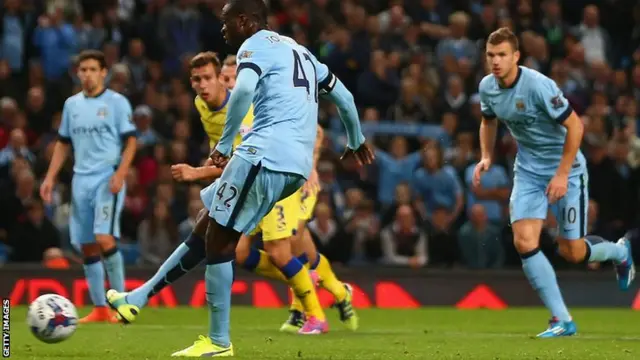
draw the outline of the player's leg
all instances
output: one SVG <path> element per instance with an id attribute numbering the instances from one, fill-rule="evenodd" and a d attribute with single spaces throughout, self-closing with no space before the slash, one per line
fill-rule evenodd
<path id="1" fill-rule="evenodd" d="M 291 302 L 289 310 L 289 315 L 286 321 L 280 326 L 280 331 L 290 333 L 298 333 L 303 326 L 306 320 L 304 307 L 300 299 L 296 296 L 294 291 L 290 287 L 291 298 Z M 304 266 L 309 269 L 311 278 L 314 284 L 318 283 L 317 275 L 314 271 L 312 272 L 307 254 L 301 250 L 300 244 L 300 230 L 305 228 L 300 220 L 301 224 L 298 226 L 298 230 L 296 235 L 292 242 L 292 247 L 293 253 Z"/>
<path id="2" fill-rule="evenodd" d="M 548 211 L 548 203 L 545 194 L 546 183 L 541 180 L 517 174 L 514 179 L 514 185 L 511 196 L 510 205 L 510 214 L 514 238 L 514 245 L 521 258 L 524 272 L 531 285 L 537 292 L 545 306 L 553 314 L 548 329 L 538 335 L 540 337 L 566 336 L 575 334 L 576 329 L 562 296 L 553 267 L 547 258 L 539 248 L 539 239 L 544 220 Z"/>
<path id="3" fill-rule="evenodd" d="M 558 241 L 558 250 L 562 257 L 573 263 L 613 261 L 620 289 L 626 292 L 635 276 L 635 271 L 631 249 L 631 242 L 623 236 L 616 244 L 596 235 L 589 235 L 585 236 L 587 227 L 588 207 L 588 181 L 587 174 L 577 176 L 570 177 L 566 195 L 551 207 L 559 225 L 560 237 Z"/>
<path id="4" fill-rule="evenodd" d="M 193 231 L 185 241 L 177 247 L 167 259 L 163 263 L 155 274 L 141 286 L 129 292 L 119 292 L 113 289 L 107 292 L 107 300 L 110 306 L 118 312 L 118 319 L 126 323 L 133 322 L 139 314 L 142 308 L 147 304 L 148 300 L 167 286 L 171 284 L 203 262 L 205 258 L 205 244 L 204 239 L 208 223 L 208 211 L 206 208 L 201 210 L 197 217 L 196 224 Z"/>
<path id="5" fill-rule="evenodd" d="M 333 295 L 336 306 L 340 313 L 340 319 L 349 329 L 356 330 L 359 323 L 351 302 L 351 287 L 338 280 L 334 273 L 328 260 L 323 255 L 318 253 L 309 231 L 305 224 L 312 218 L 317 199 L 317 194 L 301 188 L 300 193 L 301 202 L 300 205 L 300 219 L 296 238 L 292 244 L 294 253 L 312 272 L 312 277 L 316 278 L 320 277 L 320 285 L 327 290 Z M 298 316 L 298 310 L 300 305 L 297 298 L 293 297 L 291 306 L 289 319 L 283 325 L 280 329 L 285 331 L 291 328 Z"/>
<path id="6" fill-rule="evenodd" d="M 72 244 L 82 252 L 84 261 L 83 268 L 91 300 L 95 307 L 90 314 L 78 321 L 81 323 L 110 321 L 112 317 L 106 304 L 104 283 L 105 279 L 105 273 L 101 256 L 101 249 L 95 240 L 93 229 L 94 213 L 94 209 L 91 205 L 91 200 L 87 195 L 88 192 L 83 183 L 83 179 L 79 177 L 74 177 L 72 185 L 72 201 L 70 223 L 70 235 Z"/>
<path id="7" fill-rule="evenodd" d="M 116 241 L 120 236 L 120 216 L 124 205 L 124 201 L 126 194 L 126 186 L 124 186 L 118 194 L 112 194 L 109 188 L 109 183 L 108 178 L 101 182 L 96 190 L 95 197 L 95 206 L 94 231 L 96 241 L 100 246 L 103 261 L 110 287 L 118 291 L 124 291 L 124 283 L 125 279 L 123 258 L 118 248 Z"/>
<path id="8" fill-rule="evenodd" d="M 235 262 L 247 270 L 268 278 L 285 282 L 287 281 L 286 277 L 280 271 L 271 261 L 268 254 L 264 251 L 257 248 L 254 244 L 257 235 L 253 234 L 249 236 L 242 234 L 235 250 Z"/>
<path id="9" fill-rule="evenodd" d="M 287 282 L 292 290 L 294 295 L 300 302 L 300 307 L 306 316 L 306 323 L 299 322 L 302 326 L 297 330 L 301 334 L 317 334 L 327 332 L 328 326 L 324 312 L 319 302 L 315 289 L 315 284 L 310 275 L 308 270 L 298 258 L 293 255 L 292 244 L 295 240 L 300 216 L 300 193 L 297 192 L 276 204 L 274 208 L 262 221 L 262 232 L 265 251 L 267 252 L 271 260 L 287 278 Z"/>
<path id="10" fill-rule="evenodd" d="M 249 254 L 242 262 L 244 267 L 253 271 L 259 270 L 262 274 L 272 274 L 272 278 L 283 278 L 293 290 L 295 297 L 300 299 L 302 309 L 311 321 L 309 333 L 320 333 L 328 330 L 325 316 L 317 297 L 314 284 L 306 268 L 292 253 L 291 244 L 297 229 L 300 215 L 300 195 L 298 191 L 288 197 L 276 203 L 272 210 L 261 220 L 258 228 L 261 232 L 265 251 L 263 252 L 249 245 Z M 300 328 L 296 330 L 301 330 L 304 324 L 304 320 L 300 318 Z M 247 249 L 248 244 L 244 244 L 242 248 Z M 238 251 L 236 251 L 236 259 L 238 259 Z"/>
<path id="11" fill-rule="evenodd" d="M 310 233 L 306 225 L 306 220 L 302 220 L 298 232 L 298 238 L 294 241 L 293 246 L 295 255 L 308 258 L 311 270 L 316 272 L 319 279 L 319 285 L 328 291 L 333 295 L 335 302 L 335 307 L 339 310 L 340 319 L 347 328 L 355 331 L 358 327 L 358 317 L 353 307 L 352 300 L 352 290 L 349 285 L 340 281 L 335 274 L 328 259 L 322 254 L 318 252 Z"/>
<path id="12" fill-rule="evenodd" d="M 231 356 L 233 352 L 229 330 L 231 294 L 231 287 L 233 280 L 233 267 L 232 262 L 235 256 L 235 248 L 242 233 L 249 234 L 256 228 L 260 219 L 270 211 L 276 201 L 273 192 L 280 194 L 281 190 L 269 188 L 260 165 L 254 165 L 239 157 L 233 156 L 227 165 L 220 179 L 214 185 L 213 197 L 210 207 L 209 220 L 205 238 L 206 248 L 206 268 L 205 275 L 206 297 L 210 318 L 208 336 L 201 336 L 192 346 L 171 355 L 192 357 L 209 356 Z"/>

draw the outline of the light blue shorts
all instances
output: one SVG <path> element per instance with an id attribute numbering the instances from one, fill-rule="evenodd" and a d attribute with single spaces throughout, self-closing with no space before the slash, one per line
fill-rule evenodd
<path id="1" fill-rule="evenodd" d="M 221 225 L 248 235 L 256 228 L 264 216 L 268 214 L 277 202 L 289 196 L 299 189 L 304 184 L 305 180 L 301 175 L 273 171 L 262 167 L 260 163 L 255 165 L 238 156 L 233 156 L 223 171 L 222 176 L 213 183 L 201 191 L 201 198 L 205 206 L 209 211 L 209 216 Z"/>
<path id="2" fill-rule="evenodd" d="M 569 240 L 581 239 L 586 235 L 587 225 L 587 216 L 589 196 L 588 191 L 588 175 L 585 173 L 569 177 L 567 193 L 554 204 L 549 204 L 545 191 L 551 179 L 539 177 L 519 172 L 514 175 L 514 184 L 510 198 L 510 219 L 511 223 L 524 219 L 546 219 L 550 208 L 558 223 L 559 236 Z"/>
<path id="3" fill-rule="evenodd" d="M 126 191 L 126 184 L 118 194 L 112 194 L 109 188 L 109 181 L 113 175 L 113 171 L 109 173 L 86 175 L 75 174 L 72 179 L 71 196 L 72 197 L 70 223 L 70 241 L 75 245 L 94 244 L 96 235 L 113 235 L 117 240 L 120 236 L 120 218 L 124 203 Z"/>

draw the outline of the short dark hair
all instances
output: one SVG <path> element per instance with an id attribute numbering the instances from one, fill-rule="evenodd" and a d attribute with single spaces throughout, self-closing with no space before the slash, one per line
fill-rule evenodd
<path id="1" fill-rule="evenodd" d="M 223 64 L 223 65 L 228 66 L 237 66 L 236 55 L 229 55 L 224 59 Z"/>
<path id="2" fill-rule="evenodd" d="M 210 64 L 213 65 L 215 73 L 219 74 L 221 66 L 221 63 L 216 53 L 214 52 L 208 51 L 199 53 L 190 60 L 189 65 L 189 69 L 190 71 L 196 68 L 200 68 Z"/>
<path id="3" fill-rule="evenodd" d="M 77 59 L 77 63 L 78 65 L 83 62 L 89 60 L 94 60 L 98 62 L 101 69 L 103 69 L 107 68 L 107 64 L 106 59 L 104 53 L 98 50 L 84 50 L 78 55 Z"/>
<path id="4" fill-rule="evenodd" d="M 230 3 L 231 13 L 239 15 L 239 14 L 243 14 L 249 17 L 252 17 L 256 21 L 262 26 L 266 26 L 267 22 L 268 14 L 268 8 L 264 0 L 231 0 Z"/>
<path id="5" fill-rule="evenodd" d="M 488 38 L 487 43 L 493 45 L 498 45 L 504 42 L 510 43 L 514 51 L 519 51 L 519 41 L 517 37 L 508 27 L 503 27 L 496 30 L 490 34 Z"/>

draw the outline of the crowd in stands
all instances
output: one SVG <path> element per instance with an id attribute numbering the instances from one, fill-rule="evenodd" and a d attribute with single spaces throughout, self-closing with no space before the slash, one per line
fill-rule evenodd
<path id="1" fill-rule="evenodd" d="M 589 231 L 613 241 L 640 224 L 640 119 L 640 6 L 633 1 L 485 0 L 267 0 L 271 10 L 269 26 L 305 45 L 340 78 L 355 96 L 366 136 L 376 150 L 376 164 L 364 170 L 338 160 L 346 139 L 334 107 L 322 102 L 319 122 L 328 134 L 318 166 L 322 188 L 312 221 L 307 224 L 320 250 L 334 262 L 349 266 L 372 265 L 423 267 L 501 268 L 521 265 L 512 243 L 508 212 L 516 144 L 504 126 L 500 128 L 495 162 L 478 187 L 471 186 L 471 172 L 479 157 L 478 131 L 481 117 L 477 83 L 487 74 L 483 52 L 486 36 L 498 27 L 510 27 L 520 38 L 521 64 L 539 71 L 554 79 L 586 125 L 583 146 L 589 169 Z M 120 244 L 129 264 L 157 265 L 191 232 L 196 214 L 203 207 L 198 194 L 204 183 L 182 184 L 172 180 L 170 165 L 178 163 L 200 164 L 208 153 L 208 144 L 192 100 L 194 96 L 189 84 L 187 61 L 201 50 L 215 50 L 222 60 L 234 52 L 223 41 L 219 16 L 225 0 L 46 0 L 0 0 L 0 258 L 10 262 L 46 262 L 64 255 L 74 260 L 69 238 L 71 160 L 60 175 L 53 204 L 45 206 L 36 194 L 55 144 L 64 99 L 80 90 L 73 57 L 86 48 L 103 50 L 109 66 L 108 87 L 126 95 L 133 105 L 139 145 L 135 163 L 127 178 L 127 192 Z M 553 216 L 548 217 L 541 239 L 550 254 L 557 229 Z"/>

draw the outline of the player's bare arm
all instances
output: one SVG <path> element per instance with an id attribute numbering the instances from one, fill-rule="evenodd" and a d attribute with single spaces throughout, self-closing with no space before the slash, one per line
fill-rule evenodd
<path id="1" fill-rule="evenodd" d="M 584 130 L 584 126 L 582 122 L 575 112 L 572 112 L 570 116 L 561 124 L 567 129 L 566 137 L 563 149 L 561 160 L 555 175 L 550 182 L 546 192 L 550 202 L 554 203 L 566 194 L 568 185 L 568 178 L 575 160 L 582 141 Z"/>
<path id="2" fill-rule="evenodd" d="M 224 169 L 211 165 L 206 165 L 198 167 L 193 167 L 187 164 L 176 164 L 171 167 L 173 178 L 177 181 L 183 182 L 187 182 L 203 180 L 212 180 L 216 179 L 220 177 Z M 208 161 L 212 161 L 209 158 Z"/>
<path id="3" fill-rule="evenodd" d="M 40 195 L 44 202 L 48 204 L 52 201 L 52 190 L 58 174 L 64 163 L 69 153 L 70 147 L 70 143 L 68 139 L 58 139 L 54 147 L 54 150 L 48 170 L 44 180 L 40 188 Z"/>
<path id="4" fill-rule="evenodd" d="M 339 116 L 345 127 L 347 135 L 347 146 L 341 158 L 344 160 L 353 157 L 359 166 L 371 164 L 375 158 L 375 154 L 366 142 L 361 130 L 357 109 L 355 105 L 353 96 L 340 80 L 331 73 L 329 73 L 326 79 L 323 80 L 318 84 L 322 91 L 321 94 L 335 104 L 338 110 Z"/>
<path id="5" fill-rule="evenodd" d="M 473 180 L 473 185 L 477 187 L 480 185 L 480 178 L 483 172 L 487 171 L 491 165 L 496 138 L 497 128 L 498 122 L 497 118 L 489 118 L 483 115 L 480 127 L 480 135 L 481 159 L 474 169 Z"/>
<path id="6" fill-rule="evenodd" d="M 137 148 L 137 140 L 135 136 L 129 136 L 126 140 L 126 144 L 123 151 L 121 160 L 120 164 L 118 168 L 112 177 L 110 181 L 110 189 L 113 194 L 117 193 L 121 190 L 124 183 L 125 178 L 129 171 L 131 165 L 135 156 Z"/>
<path id="7" fill-rule="evenodd" d="M 317 165 L 321 152 L 322 145 L 324 138 L 324 131 L 322 127 L 318 125 L 317 128 L 317 133 L 313 156 L 313 166 L 311 174 L 308 180 L 304 186 L 304 191 L 311 192 L 315 193 L 321 190 L 318 176 L 317 171 Z"/>

